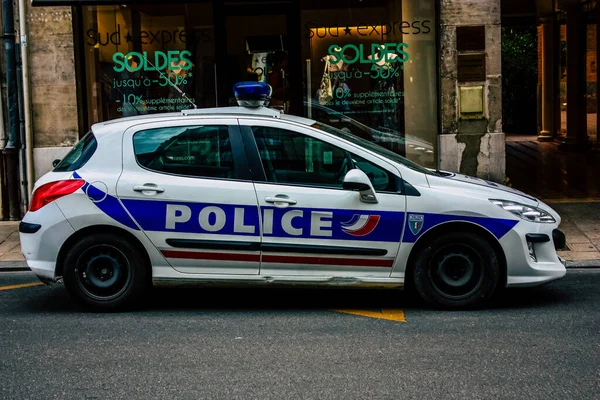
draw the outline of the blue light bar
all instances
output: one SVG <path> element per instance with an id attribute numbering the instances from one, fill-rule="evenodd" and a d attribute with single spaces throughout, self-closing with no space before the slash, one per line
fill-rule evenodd
<path id="1" fill-rule="evenodd" d="M 262 82 L 254 82 L 250 81 L 248 82 L 239 82 L 234 85 L 233 90 L 239 106 L 248 107 L 257 107 L 266 106 L 270 100 L 272 92 L 271 86 Z"/>

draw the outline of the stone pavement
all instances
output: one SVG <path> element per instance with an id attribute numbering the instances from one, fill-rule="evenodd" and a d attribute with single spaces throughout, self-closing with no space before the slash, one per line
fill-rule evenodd
<path id="1" fill-rule="evenodd" d="M 24 258 L 21 252 L 18 229 L 19 221 L 0 221 L 0 262 L 13 261 L 23 261 Z"/>
<path id="2" fill-rule="evenodd" d="M 568 266 L 576 267 L 581 266 L 600 267 L 600 202 L 556 202 L 548 204 L 561 215 L 562 221 L 560 228 L 566 235 L 568 249 L 558 252 L 561 257 L 568 261 Z M 0 270 L 13 269 L 23 265 L 24 258 L 20 248 L 18 228 L 19 221 L 0 221 Z"/>
<path id="3" fill-rule="evenodd" d="M 566 235 L 568 250 L 557 252 L 560 256 L 567 260 L 576 263 L 572 266 L 595 266 L 600 267 L 600 202 L 586 202 L 566 203 L 554 203 L 548 204 L 560 214 L 562 219 L 560 228 Z"/>

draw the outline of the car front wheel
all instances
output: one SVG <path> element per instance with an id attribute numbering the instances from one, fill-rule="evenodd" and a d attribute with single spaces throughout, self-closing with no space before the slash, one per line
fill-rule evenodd
<path id="1" fill-rule="evenodd" d="M 84 238 L 75 244 L 68 252 L 65 259 L 64 283 L 70 294 L 90 307 L 98 311 L 112 311 L 131 304 L 142 295 L 146 283 L 147 269 L 143 262 L 144 258 L 136 247 L 122 238 L 113 235 L 103 234 L 96 234 Z"/>
<path id="2" fill-rule="evenodd" d="M 480 305 L 492 296 L 498 283 L 500 267 L 497 255 L 487 240 L 473 233 L 464 232 L 443 235 L 431 241 L 419 251 L 416 261 L 413 277 L 416 290 L 425 301 L 434 306 L 445 308 L 467 308 Z"/>

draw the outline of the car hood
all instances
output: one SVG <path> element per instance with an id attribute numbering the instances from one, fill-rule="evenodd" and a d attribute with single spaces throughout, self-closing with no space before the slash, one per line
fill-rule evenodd
<path id="1" fill-rule="evenodd" d="M 428 175 L 427 177 L 431 187 L 444 187 L 451 186 L 459 190 L 463 189 L 471 191 L 486 192 L 480 194 L 493 198 L 518 202 L 526 205 L 535 207 L 539 205 L 539 200 L 534 197 L 515 189 L 487 180 L 462 174 L 458 174 L 444 171 L 438 171 L 444 176 L 436 176 Z"/>

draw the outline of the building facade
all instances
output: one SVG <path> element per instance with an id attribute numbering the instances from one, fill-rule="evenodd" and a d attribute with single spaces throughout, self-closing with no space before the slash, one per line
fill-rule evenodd
<path id="1" fill-rule="evenodd" d="M 28 58 L 33 144 L 33 168 L 36 178 L 50 170 L 54 159 L 61 158 L 93 123 L 126 116 L 175 111 L 196 107 L 235 105 L 232 88 L 236 81 L 257 80 L 269 83 L 274 89 L 271 105 L 287 113 L 306 116 L 386 144 L 391 149 L 427 167 L 455 171 L 504 183 L 506 162 L 502 91 L 502 42 L 503 8 L 511 8 L 499 0 L 238 0 L 196 0 L 187 2 L 84 0 L 34 0 L 27 8 L 26 54 Z M 532 1 L 535 22 L 546 39 L 545 19 L 560 15 L 562 5 L 554 1 Z M 548 101 L 555 107 L 554 93 L 549 96 L 547 86 L 540 99 L 544 123 L 540 138 L 556 130 L 554 109 L 546 110 Z M 552 56 L 543 40 L 541 78 L 551 68 L 543 61 Z M 576 124 L 566 132 L 578 132 Z"/>

